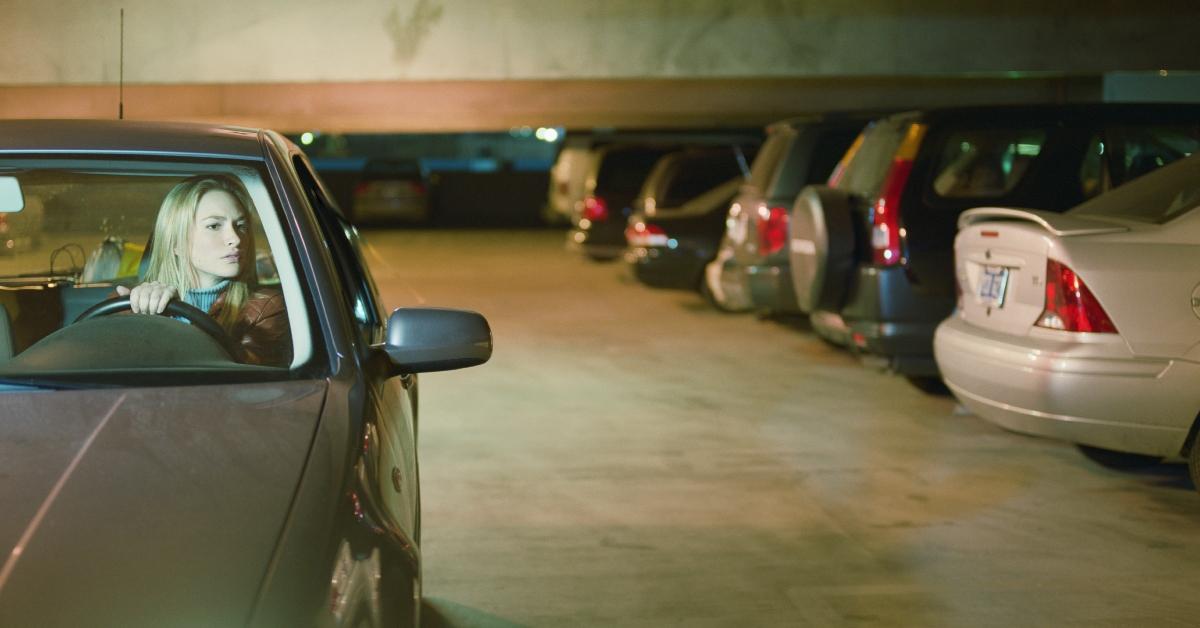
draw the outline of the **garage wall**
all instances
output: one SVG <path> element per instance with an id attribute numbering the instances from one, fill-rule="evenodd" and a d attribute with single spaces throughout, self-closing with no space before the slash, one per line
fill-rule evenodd
<path id="1" fill-rule="evenodd" d="M 1101 99 L 1104 72 L 1189 69 L 1200 69 L 1200 48 L 1194 45 L 1193 25 L 1200 22 L 1200 3 L 1075 0 L 1009 0 L 1002 8 L 964 7 L 948 0 L 373 0 L 334 3 L 327 0 L 65 0 L 0 0 L 0 35 L 6 47 L 0 58 L 0 118 L 111 117 L 117 115 L 120 37 L 119 9 L 125 7 L 124 116 L 131 119 L 166 119 L 266 126 L 285 131 L 452 131 L 530 126 L 677 126 L 758 124 L 802 112 L 851 108 L 892 108 L 984 102 L 1035 102 Z"/>
<path id="2" fill-rule="evenodd" d="M 1196 69 L 1200 63 L 1193 30 L 1200 12 L 1198 3 L 1062 0 L 1054 2 L 1019 0 L 972 8 L 946 0 L 866 0 L 854 3 L 834 0 L 368 0 L 340 3 L 317 0 L 108 0 L 84 1 L 4 0 L 0 32 L 6 51 L 0 58 L 0 84 L 79 84 L 116 82 L 118 76 L 119 8 L 125 7 L 125 79 L 135 84 L 493 79 L 761 77 L 921 74 L 1024 71 L 1087 73 L 1117 70 Z"/>

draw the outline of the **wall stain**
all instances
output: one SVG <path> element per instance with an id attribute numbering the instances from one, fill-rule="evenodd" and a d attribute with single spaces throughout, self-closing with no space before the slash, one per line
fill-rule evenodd
<path id="1" fill-rule="evenodd" d="M 444 6 L 437 0 L 416 0 L 410 11 L 404 14 L 400 5 L 392 7 L 383 23 L 384 30 L 393 43 L 393 56 L 399 63 L 409 63 L 414 59 L 423 41 L 443 16 Z"/>

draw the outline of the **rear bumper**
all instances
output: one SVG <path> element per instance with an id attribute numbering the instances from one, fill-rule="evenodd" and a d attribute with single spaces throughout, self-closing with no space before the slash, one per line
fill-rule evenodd
<path id="1" fill-rule="evenodd" d="M 769 263 L 746 266 L 742 269 L 747 287 L 753 306 L 757 309 L 783 313 L 800 313 L 795 295 L 789 263 L 785 260 L 781 263 Z"/>
<path id="2" fill-rule="evenodd" d="M 625 250 L 625 259 L 635 278 L 646 285 L 658 288 L 689 290 L 696 289 L 703 277 L 705 267 L 712 257 L 712 251 L 706 251 L 681 247 L 674 249 L 666 247 L 633 247 Z"/>
<path id="3" fill-rule="evenodd" d="M 567 243 L 570 248 L 581 250 L 585 254 L 596 259 L 615 259 L 621 256 L 626 246 L 623 229 L 618 224 L 607 222 L 593 223 L 586 228 L 576 226 L 569 230 L 567 237 Z"/>
<path id="4" fill-rule="evenodd" d="M 745 279 L 740 267 L 733 260 L 731 251 L 722 248 L 718 253 L 715 259 L 707 264 L 704 269 L 704 280 L 708 291 L 718 308 L 730 312 L 744 312 L 753 308 L 748 289 L 745 284 Z"/>
<path id="5" fill-rule="evenodd" d="M 885 359 L 890 369 L 902 374 L 915 376 L 936 375 L 938 371 L 933 356 L 933 337 L 938 324 L 953 312 L 954 298 L 916 293 L 904 269 L 900 267 L 886 267 L 860 266 L 846 304 L 839 313 L 847 328 L 851 346 L 858 352 Z"/>
<path id="6" fill-rule="evenodd" d="M 977 415 L 1006 429 L 1114 450 L 1160 456 L 1179 456 L 1200 406 L 1200 396 L 1194 383 L 1200 380 L 1200 365 L 1180 360 L 1139 358 L 1133 355 L 1119 337 L 1091 338 L 1085 343 L 1038 337 L 1018 337 L 987 331 L 952 316 L 938 327 L 934 343 L 936 358 L 946 384 L 963 405 Z"/>

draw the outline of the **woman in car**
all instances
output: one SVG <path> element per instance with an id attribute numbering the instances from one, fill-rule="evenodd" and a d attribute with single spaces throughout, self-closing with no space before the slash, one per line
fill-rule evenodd
<path id="1" fill-rule="evenodd" d="M 161 314 L 171 300 L 179 299 L 209 314 L 226 332 L 233 341 L 236 360 L 244 363 L 284 367 L 291 362 L 292 346 L 286 309 L 282 294 L 278 289 L 257 285 L 253 231 L 251 224 L 253 203 L 243 184 L 235 177 L 227 175 L 198 175 L 177 184 L 166 196 L 157 215 L 144 282 L 132 288 L 117 287 L 119 295 L 129 295 L 132 312 L 140 314 Z"/>

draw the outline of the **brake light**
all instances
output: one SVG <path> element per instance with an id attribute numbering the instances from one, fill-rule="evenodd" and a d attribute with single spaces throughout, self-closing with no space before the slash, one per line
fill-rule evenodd
<path id="1" fill-rule="evenodd" d="M 640 221 L 631 225 L 626 229 L 625 234 L 627 242 L 630 246 L 635 247 L 664 246 L 667 245 L 668 237 L 664 229 L 658 225 L 645 223 Z"/>
<path id="2" fill-rule="evenodd" d="M 602 221 L 607 220 L 609 215 L 607 205 L 603 198 L 589 195 L 584 200 L 583 217 L 593 222 Z"/>
<path id="3" fill-rule="evenodd" d="M 923 124 L 914 123 L 910 125 L 905 136 L 893 157 L 892 165 L 884 179 L 880 194 L 871 209 L 871 242 L 873 254 L 873 263 L 880 265 L 895 265 L 903 263 L 902 249 L 903 229 L 901 225 L 900 200 L 911 173 L 915 157 L 926 128 Z"/>
<path id="4" fill-rule="evenodd" d="M 1040 327 L 1075 332 L 1106 333 L 1118 333 L 1107 314 L 1083 281 L 1077 274 L 1064 264 L 1048 258 L 1046 269 L 1044 310 L 1036 324 Z"/>
<path id="5" fill-rule="evenodd" d="M 781 207 L 773 207 L 769 209 L 760 207 L 757 225 L 760 252 L 764 255 L 771 255 L 783 249 L 788 239 L 788 226 L 789 216 L 787 210 Z"/>

